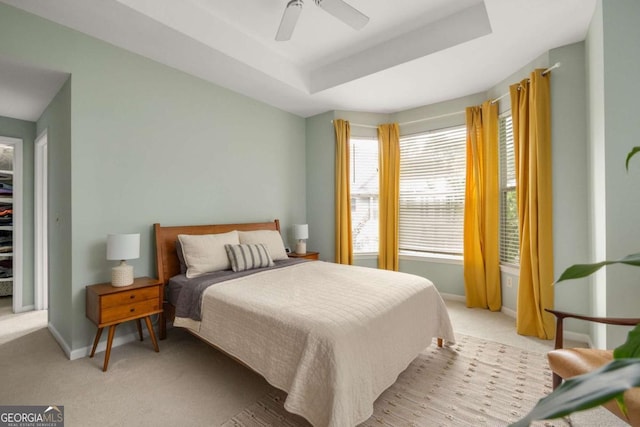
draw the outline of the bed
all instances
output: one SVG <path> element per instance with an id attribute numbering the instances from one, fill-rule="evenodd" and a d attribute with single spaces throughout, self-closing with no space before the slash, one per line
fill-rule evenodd
<path id="1" fill-rule="evenodd" d="M 269 235 L 279 235 L 279 220 L 273 222 L 169 227 L 155 224 L 158 277 L 166 288 L 165 318 L 227 354 L 261 375 L 274 386 L 288 393 L 284 405 L 288 411 L 303 416 L 315 427 L 328 426 L 335 427 L 354 426 L 371 416 L 375 400 L 434 338 L 453 343 L 455 339 L 446 307 L 434 285 L 422 277 L 396 272 L 317 261 L 285 259 L 279 255 L 269 267 L 245 270 L 239 276 L 228 270 L 186 278 L 175 246 L 190 245 L 190 239 L 219 238 L 237 231 L 244 236 L 255 236 L 250 232 L 270 231 Z M 160 322 L 160 338 L 166 338 L 165 319 Z M 182 251 L 193 259 L 191 246 L 183 246 Z M 265 243 L 271 254 L 274 248 Z"/>

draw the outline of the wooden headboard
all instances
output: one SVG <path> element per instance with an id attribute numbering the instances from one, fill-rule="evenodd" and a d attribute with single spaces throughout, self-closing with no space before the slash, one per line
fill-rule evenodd
<path id="1" fill-rule="evenodd" d="M 179 234 L 195 235 L 224 233 L 235 230 L 243 231 L 266 230 L 273 230 L 280 231 L 280 227 L 279 220 L 277 219 L 271 222 L 231 224 L 177 226 L 164 227 L 158 223 L 154 224 L 154 228 L 156 247 L 157 269 L 157 277 L 165 286 L 171 277 L 179 274 L 180 270 L 179 262 L 177 256 L 175 243 Z"/>

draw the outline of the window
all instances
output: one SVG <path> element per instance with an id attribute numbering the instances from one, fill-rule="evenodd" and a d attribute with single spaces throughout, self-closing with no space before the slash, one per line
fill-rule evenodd
<path id="1" fill-rule="evenodd" d="M 519 266 L 519 242 L 518 215 L 516 193 L 515 162 L 512 122 L 511 114 L 508 113 L 500 117 L 499 122 L 500 178 L 500 198 L 501 202 L 500 211 L 500 263 L 508 265 Z"/>
<path id="2" fill-rule="evenodd" d="M 350 138 L 350 169 L 351 213 L 353 248 L 354 253 L 377 253 L 379 249 L 378 243 L 379 227 L 379 202 L 378 149 L 378 139 Z"/>
<path id="3" fill-rule="evenodd" d="M 403 137 L 400 138 L 401 161 L 400 168 L 399 245 L 401 251 L 451 255 L 463 255 L 464 207 L 466 171 L 466 127 L 462 125 Z M 378 253 L 379 208 L 378 139 L 351 138 L 351 210 L 354 253 Z M 518 214 L 517 209 L 513 136 L 511 116 L 507 114 L 499 118 L 500 182 L 500 262 L 504 265 L 519 266 Z"/>
<path id="4" fill-rule="evenodd" d="M 461 255 L 463 251 L 463 235 L 466 163 L 466 126 L 457 126 L 424 133 L 401 137 L 400 142 L 401 157 L 400 172 L 399 243 L 400 250 L 445 254 Z"/>

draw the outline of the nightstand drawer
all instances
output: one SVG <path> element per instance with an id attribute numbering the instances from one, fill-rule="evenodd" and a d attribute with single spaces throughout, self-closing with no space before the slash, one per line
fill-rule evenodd
<path id="1" fill-rule="evenodd" d="M 122 292 L 102 296 L 101 303 L 103 310 L 112 307 L 114 307 L 151 299 L 159 299 L 159 294 L 158 287 L 153 286 Z"/>
<path id="2" fill-rule="evenodd" d="M 128 318 L 147 315 L 160 309 L 158 298 L 138 302 L 105 308 L 102 310 L 101 323 L 108 323 L 116 321 L 122 321 Z"/>
<path id="3" fill-rule="evenodd" d="M 142 319 L 146 324 L 155 352 L 159 351 L 150 315 L 162 313 L 162 306 L 163 284 L 156 279 L 145 277 L 134 278 L 133 284 L 123 287 L 115 287 L 110 283 L 103 283 L 86 286 L 86 317 L 98 326 L 90 356 L 93 358 L 103 330 L 107 326 L 109 331 L 105 356 L 104 360 L 103 371 L 107 370 L 111 350 L 116 327 L 120 324 L 127 321 L 136 320 L 137 327 L 140 340 L 143 341 Z"/>

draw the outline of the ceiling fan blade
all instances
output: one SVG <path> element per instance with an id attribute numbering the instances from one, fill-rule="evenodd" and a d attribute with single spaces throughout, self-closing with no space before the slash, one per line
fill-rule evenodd
<path id="1" fill-rule="evenodd" d="M 303 0 L 291 0 L 287 5 L 284 11 L 276 36 L 276 41 L 286 41 L 290 39 L 294 30 L 300 14 L 303 4 Z"/>
<path id="2" fill-rule="evenodd" d="M 315 0 L 316 5 L 320 7 L 332 15 L 346 24 L 357 30 L 361 29 L 369 22 L 369 18 L 365 15 L 342 0 Z"/>

